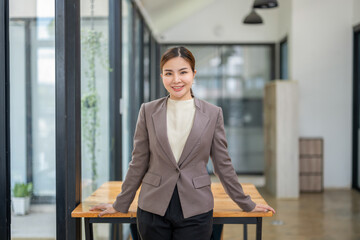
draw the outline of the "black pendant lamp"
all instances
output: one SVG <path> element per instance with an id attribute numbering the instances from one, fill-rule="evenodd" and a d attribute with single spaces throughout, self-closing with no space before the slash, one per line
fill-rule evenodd
<path id="1" fill-rule="evenodd" d="M 254 5 L 253 3 L 253 8 L 273 8 L 278 6 L 278 4 L 277 0 L 255 0 Z"/>
<path id="2" fill-rule="evenodd" d="M 246 16 L 243 22 L 245 24 L 262 24 L 263 22 L 263 21 L 260 15 L 257 14 L 253 8 L 251 12 L 248 16 Z"/>

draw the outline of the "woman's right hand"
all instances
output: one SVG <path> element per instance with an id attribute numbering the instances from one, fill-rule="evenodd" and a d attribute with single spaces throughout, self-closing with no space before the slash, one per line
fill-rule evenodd
<path id="1" fill-rule="evenodd" d="M 274 209 L 271 207 L 267 205 L 261 204 L 256 204 L 255 208 L 250 212 L 266 212 L 270 211 L 273 212 L 274 215 L 276 213 Z"/>
<path id="2" fill-rule="evenodd" d="M 112 206 L 112 204 L 100 204 L 95 206 L 94 206 L 89 209 L 91 211 L 98 210 L 103 211 L 97 216 L 101 217 L 106 214 L 113 214 L 119 212 L 115 210 Z"/>

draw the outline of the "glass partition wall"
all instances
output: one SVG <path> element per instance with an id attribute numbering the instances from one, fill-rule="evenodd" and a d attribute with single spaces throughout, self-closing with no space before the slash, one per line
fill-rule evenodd
<path id="1" fill-rule="evenodd" d="M 11 234 L 12 239 L 25 238 L 55 238 L 56 232 L 55 198 L 56 192 L 55 177 L 55 48 L 54 1 L 35 0 L 30 3 L 23 0 L 21 1 L 10 1 L 9 11 L 10 75 L 10 130 L 11 152 L 11 187 L 12 201 Z M 24 211 L 23 206 L 30 209 Z"/>
<path id="2" fill-rule="evenodd" d="M 195 96 L 199 98 L 219 106 L 223 109 L 225 127 L 228 143 L 228 150 L 234 166 L 237 173 L 254 174 L 262 174 L 264 170 L 263 129 L 263 92 L 265 84 L 272 79 L 274 70 L 272 67 L 274 45 L 195 45 L 187 44 L 186 47 L 195 55 L 197 73 L 194 81 L 193 88 Z M 211 161 L 209 161 L 208 168 L 209 172 L 213 171 Z M 174 45 L 167 45 L 162 48 L 162 52 Z"/>
<path id="3" fill-rule="evenodd" d="M 5 185 L 7 189 L 11 188 L 12 206 L 11 224 L 6 220 L 11 229 L 12 238 L 52 239 L 61 238 L 78 231 L 79 226 L 66 233 L 59 230 L 74 226 L 71 220 L 60 217 L 70 202 L 78 201 L 79 191 L 73 196 L 71 191 L 80 189 L 70 187 L 67 181 L 80 175 L 78 171 L 70 168 L 67 161 L 75 156 L 60 155 L 66 158 L 62 167 L 57 150 L 70 147 L 64 143 L 71 142 L 67 132 L 63 135 L 59 133 L 57 126 L 66 125 L 66 130 L 75 129 L 80 135 L 80 130 L 77 126 L 81 115 L 81 145 L 81 163 L 81 199 L 85 199 L 95 190 L 107 181 L 125 177 L 131 157 L 134 130 L 139 108 L 142 103 L 158 98 L 162 92 L 159 88 L 160 84 L 159 69 L 159 45 L 134 2 L 130 0 L 123 0 L 117 11 L 109 9 L 109 4 L 119 4 L 113 0 L 106 1 L 94 0 L 80 0 L 80 16 L 76 10 L 78 2 L 70 3 L 59 1 L 36 0 L 32 1 L 18 0 L 20 1 L 4 1 L 10 3 L 9 28 L 9 43 L 2 38 L 0 44 L 9 50 L 10 79 L 4 78 L 4 84 L 10 83 L 10 106 L 4 105 L 2 110 L 10 112 L 9 137 L 5 139 L 7 145 L 11 145 L 11 170 L 6 169 L 6 175 L 11 177 L 11 183 Z M 72 40 L 77 41 L 77 37 L 59 37 L 54 33 L 69 30 L 65 25 L 62 17 L 72 11 L 72 19 L 80 18 L 81 68 L 73 57 L 79 59 L 76 54 L 72 54 L 66 49 L 75 49 Z M 31 209 L 23 217 L 15 206 L 15 196 L 28 195 L 27 192 L 32 192 L 29 203 Z M 94 224 L 94 236 L 98 239 L 110 239 L 114 232 L 110 233 L 110 225 Z M 113 146 L 112 136 L 114 125 L 110 124 L 110 117 L 116 115 L 120 116 L 121 132 L 115 137 L 125 141 L 115 141 L 122 146 Z M 81 71 L 81 102 L 73 101 L 78 95 L 71 91 L 67 80 L 74 78 L 76 83 L 79 71 Z M 76 114 L 69 116 L 65 104 L 74 103 L 81 109 Z M 113 99 L 114 93 L 111 88 L 114 82 L 121 83 L 120 97 Z M 116 65 L 110 67 L 109 52 L 116 51 Z M 123 173 L 114 177 L 113 173 L 117 169 L 111 169 L 115 161 L 123 167 L 118 170 Z M 56 57 L 62 64 L 66 61 L 54 53 L 65 54 L 68 61 L 63 65 L 54 63 Z M 76 75 L 63 74 L 73 59 L 75 63 L 70 71 Z M 121 149 L 120 157 L 111 158 L 113 148 Z M 115 36 L 108 28 L 121 29 L 121 34 Z M 120 17 L 119 21 L 110 21 L 109 10 L 112 16 Z M 117 39 L 118 46 L 109 45 L 110 39 Z M 123 237 L 128 238 L 129 229 L 124 226 Z M 112 74 L 114 67 L 121 74 L 116 78 Z M 76 155 L 76 166 L 80 166 L 80 157 Z M 55 50 L 55 36 L 59 44 Z M 70 154 L 80 152 L 74 148 Z M 60 19 L 56 25 L 55 14 Z M 72 3 L 74 7 L 73 11 L 68 8 Z M 0 14 L 7 16 L 6 9 Z M 62 192 L 61 196 L 56 196 L 57 191 Z M 11 199 L 8 191 L 5 198 Z M 71 177 L 62 176 L 68 172 Z M 57 188 L 63 183 L 64 189 Z M 57 221 L 62 223 L 59 229 Z M 55 83 L 55 76 L 60 78 Z M 1 60 L 8 61 L 6 57 Z"/>
<path id="4" fill-rule="evenodd" d="M 82 146 L 81 150 L 82 154 L 82 198 L 83 200 L 90 196 L 94 191 L 104 183 L 110 180 L 110 175 L 109 171 L 110 159 L 109 153 L 110 149 L 109 134 L 109 74 L 111 70 L 109 63 L 109 5 L 108 1 L 80 0 L 81 12 L 81 95 L 81 138 Z M 109 234 L 109 228 L 110 224 L 94 224 L 94 238 L 108 239 Z"/>

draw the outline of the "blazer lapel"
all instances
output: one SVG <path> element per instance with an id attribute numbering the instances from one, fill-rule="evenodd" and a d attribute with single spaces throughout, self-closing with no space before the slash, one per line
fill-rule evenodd
<path id="1" fill-rule="evenodd" d="M 207 126 L 209 119 L 209 118 L 206 114 L 202 112 L 201 105 L 199 101 L 196 97 L 194 97 L 195 107 L 195 114 L 194 118 L 193 125 L 190 132 L 183 149 L 182 153 L 178 162 L 179 167 L 185 160 L 186 160 L 196 145 L 197 142 L 200 141 L 200 137 L 201 137 L 203 132 Z"/>
<path id="2" fill-rule="evenodd" d="M 153 123 L 155 128 L 156 136 L 163 150 L 174 165 L 177 167 L 177 164 L 174 156 L 172 152 L 170 144 L 168 139 L 167 132 L 166 110 L 167 100 L 169 96 L 169 94 L 164 100 L 159 110 L 152 114 Z"/>
<path id="3" fill-rule="evenodd" d="M 159 110 L 152 114 L 152 117 L 157 138 L 163 150 L 171 161 L 176 167 L 180 166 L 188 157 L 192 151 L 198 141 L 200 141 L 200 138 L 207 125 L 209 118 L 206 114 L 202 112 L 201 105 L 198 99 L 194 96 L 195 108 L 195 114 L 192 128 L 187 139 L 178 163 L 177 164 L 174 156 L 168 139 L 167 132 L 167 121 L 166 117 L 167 101 L 170 95 L 168 95 L 164 100 Z"/>

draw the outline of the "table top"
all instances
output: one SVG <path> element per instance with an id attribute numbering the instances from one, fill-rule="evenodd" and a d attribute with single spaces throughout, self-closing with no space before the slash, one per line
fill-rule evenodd
<path id="1" fill-rule="evenodd" d="M 85 217 L 86 218 L 97 218 L 100 211 L 89 211 L 91 207 L 101 203 L 112 203 L 115 201 L 116 197 L 121 191 L 122 181 L 111 181 L 105 183 L 101 186 L 92 194 L 88 197 L 75 208 L 72 213 L 72 217 L 77 218 Z M 221 183 L 212 183 L 211 186 L 214 198 L 214 202 L 213 217 L 270 217 L 274 214 L 270 211 L 268 212 L 244 212 L 226 193 Z M 246 195 L 250 195 L 254 202 L 260 204 L 267 204 L 253 184 L 246 183 L 242 183 L 243 190 Z M 105 215 L 102 217 L 124 217 L 122 218 L 136 217 L 138 196 L 141 188 L 140 186 L 135 197 L 127 213 L 123 213 L 119 212 L 115 214 Z"/>

